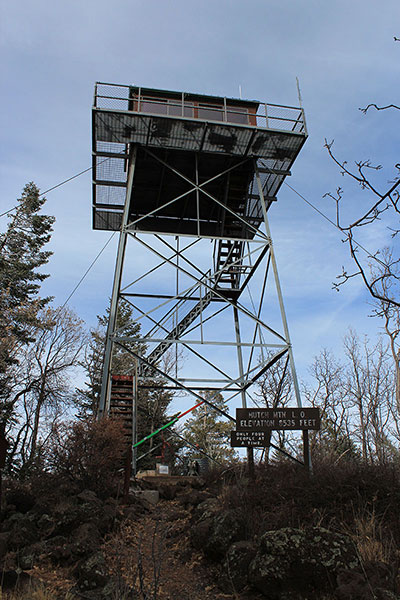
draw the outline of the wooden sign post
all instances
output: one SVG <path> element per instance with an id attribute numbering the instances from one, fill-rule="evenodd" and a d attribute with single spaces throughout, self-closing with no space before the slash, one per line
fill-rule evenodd
<path id="1" fill-rule="evenodd" d="M 307 408 L 289 407 L 272 409 L 254 407 L 256 408 L 240 408 L 236 409 L 236 430 L 231 431 L 231 447 L 248 448 L 269 447 L 271 439 L 271 432 L 275 430 L 299 430 L 303 431 L 303 441 L 304 463 L 305 467 L 310 470 L 308 431 L 312 430 L 320 430 L 320 416 L 318 408 Z"/>

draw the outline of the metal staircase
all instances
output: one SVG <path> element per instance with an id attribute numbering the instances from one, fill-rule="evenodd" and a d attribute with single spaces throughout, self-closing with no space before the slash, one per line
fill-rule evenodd
<path id="1" fill-rule="evenodd" d="M 132 442 L 133 391 L 133 376 L 125 375 L 111 375 L 111 382 L 110 409 L 109 414 L 111 419 L 116 419 L 122 421 L 124 434 L 124 435 L 128 449 Z"/>
<path id="2" fill-rule="evenodd" d="M 213 278 L 208 274 L 207 280 L 212 283 L 214 290 L 209 289 L 201 298 L 177 324 L 173 328 L 166 336 L 164 340 L 155 347 L 146 358 L 151 364 L 156 364 L 164 353 L 168 350 L 175 340 L 180 338 L 183 334 L 208 306 L 218 293 L 230 298 L 234 299 L 238 296 L 240 288 L 240 281 L 241 275 L 247 273 L 251 267 L 242 265 L 242 258 L 244 246 L 244 241 L 224 239 L 217 242 L 217 249 L 215 265 L 215 274 Z M 142 364 L 139 368 L 139 377 L 151 377 L 151 367 L 146 364 Z"/>
<path id="3" fill-rule="evenodd" d="M 210 303 L 215 294 L 213 290 L 208 290 L 201 299 L 179 322 L 167 335 L 163 341 L 146 357 L 149 362 L 156 364 L 161 357 L 169 348 L 175 339 L 179 338 L 184 332 L 196 319 Z M 142 364 L 139 369 L 139 377 L 146 377 L 150 376 L 151 368 L 149 365 Z"/>
<path id="4" fill-rule="evenodd" d="M 218 244 L 217 257 L 215 266 L 216 278 L 216 286 L 232 291 L 238 291 L 239 288 L 240 276 L 243 271 L 243 268 L 241 264 L 241 259 L 243 252 L 244 243 L 240 241 L 227 239 L 229 240 L 220 240 Z"/>

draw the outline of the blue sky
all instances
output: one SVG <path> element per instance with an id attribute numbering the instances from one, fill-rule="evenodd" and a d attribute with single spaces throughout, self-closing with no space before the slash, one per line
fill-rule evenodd
<path id="1" fill-rule="evenodd" d="M 13 206 L 25 183 L 33 180 L 43 191 L 91 165 L 91 107 L 95 80 L 238 97 L 240 85 L 243 97 L 276 103 L 298 105 L 295 77 L 299 77 L 310 137 L 297 160 L 288 183 L 332 218 L 335 206 L 322 196 L 340 185 L 345 189 L 345 212 L 350 216 L 356 213 L 364 199 L 359 190 L 343 179 L 323 148 L 324 138 L 333 139 L 339 156 L 350 161 L 369 158 L 386 166 L 379 176 L 382 185 L 390 179 L 398 145 L 397 114 L 370 112 L 366 117 L 357 109 L 371 102 L 385 104 L 396 101 L 400 44 L 393 41 L 395 35 L 400 37 L 398 0 L 386 0 L 382 3 L 362 0 L 250 0 L 246 3 L 235 0 L 148 0 L 80 1 L 58 2 L 20 0 L 15 3 L 3 3 L 0 12 L 1 79 L 2 83 L 1 105 L 0 192 L 1 212 Z M 284 185 L 270 213 L 272 230 L 296 360 L 301 378 L 306 376 L 308 366 L 322 347 L 339 348 L 348 326 L 374 337 L 379 329 L 379 323 L 367 317 L 371 309 L 361 282 L 353 280 L 337 294 L 331 286 L 342 266 L 350 266 L 347 250 L 338 232 Z M 57 217 L 51 248 L 55 251 L 48 268 L 51 275 L 45 285 L 45 292 L 54 295 L 56 304 L 64 302 L 110 234 L 91 230 L 91 177 L 90 172 L 48 194 L 47 212 Z M 95 323 L 96 315 L 103 312 L 111 290 L 116 248 L 116 235 L 69 303 L 90 326 Z M 364 232 L 359 241 L 372 250 L 391 241 L 383 228 Z"/>

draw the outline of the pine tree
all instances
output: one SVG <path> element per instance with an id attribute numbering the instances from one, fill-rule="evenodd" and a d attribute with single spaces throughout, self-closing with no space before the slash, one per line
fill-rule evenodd
<path id="1" fill-rule="evenodd" d="M 20 198 L 15 213 L 11 218 L 5 233 L 0 235 L 0 396 L 7 397 L 8 370 L 18 362 L 18 350 L 25 344 L 32 340 L 32 332 L 38 325 L 37 314 L 51 299 L 38 297 L 41 283 L 49 276 L 40 271 L 41 267 L 47 263 L 52 253 L 42 249 L 50 241 L 54 217 L 38 214 L 46 200 L 40 196 L 38 187 L 32 182 L 26 185 Z"/>
<path id="2" fill-rule="evenodd" d="M 86 387 L 82 389 L 77 389 L 77 402 L 81 415 L 96 414 L 100 395 L 106 331 L 109 315 L 109 309 L 104 316 L 97 316 L 98 326 L 91 333 L 91 337 L 82 366 L 85 368 L 87 376 Z M 167 415 L 167 410 L 172 398 L 172 393 L 163 389 L 163 379 L 157 376 L 145 380 L 149 387 L 139 388 L 137 412 L 138 421 L 137 434 L 138 441 L 166 424 L 171 418 Z M 132 308 L 128 302 L 120 301 L 116 326 L 121 337 L 130 337 L 132 340 L 123 344 L 138 354 L 145 354 L 146 346 L 140 339 L 140 324 L 134 322 Z M 136 358 L 126 350 L 114 343 L 112 362 L 112 374 L 134 374 L 136 365 Z M 145 453 L 161 442 L 161 438 L 153 438 L 141 445 L 139 455 Z M 155 460 L 154 455 L 150 455 L 139 464 L 139 469 L 154 466 Z"/>
<path id="3" fill-rule="evenodd" d="M 77 388 L 76 402 L 82 414 L 96 414 L 100 396 L 107 324 L 109 317 L 109 308 L 106 309 L 106 314 L 97 316 L 97 327 L 90 332 L 90 339 L 81 366 L 85 369 L 87 378 L 84 389 Z M 120 301 L 117 316 L 117 328 L 121 336 L 129 337 L 133 340 L 124 344 L 135 352 L 141 353 L 145 352 L 145 345 L 140 339 L 140 324 L 134 323 L 132 307 L 126 302 Z M 134 356 L 114 343 L 112 362 L 112 370 L 114 374 L 133 374 L 135 369 L 135 360 Z"/>
<path id="4" fill-rule="evenodd" d="M 199 450 L 203 450 L 211 458 L 219 462 L 226 462 L 232 460 L 235 456 L 235 451 L 229 446 L 230 434 L 232 428 L 232 424 L 222 419 L 221 415 L 205 403 L 194 410 L 191 417 L 185 423 L 184 437 L 192 444 L 199 447 Z M 227 411 L 226 402 L 221 394 L 210 391 L 206 391 L 202 395 L 213 404 L 222 410 Z M 202 454 L 192 449 L 187 453 L 190 458 L 201 458 Z"/>

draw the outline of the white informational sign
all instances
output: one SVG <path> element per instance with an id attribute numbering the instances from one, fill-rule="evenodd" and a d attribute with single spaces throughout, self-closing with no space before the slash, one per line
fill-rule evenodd
<path id="1" fill-rule="evenodd" d="M 169 467 L 168 465 L 156 464 L 157 472 L 161 475 L 169 475 Z"/>

